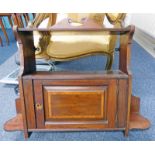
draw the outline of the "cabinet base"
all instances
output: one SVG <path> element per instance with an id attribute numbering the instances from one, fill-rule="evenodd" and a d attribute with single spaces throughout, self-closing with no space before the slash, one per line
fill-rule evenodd
<path id="1" fill-rule="evenodd" d="M 138 113 L 131 113 L 130 118 L 129 128 L 130 130 L 135 129 L 146 129 L 150 127 L 150 121 L 142 116 Z"/>
<path id="2" fill-rule="evenodd" d="M 135 129 L 146 129 L 150 127 L 150 121 L 139 114 L 137 113 L 131 113 L 129 127 L 130 130 Z M 7 121 L 4 125 L 4 130 L 9 131 L 22 131 L 24 130 L 23 123 L 22 114 L 17 114 L 15 117 Z"/>
<path id="3" fill-rule="evenodd" d="M 7 121 L 4 125 L 4 130 L 9 131 L 15 131 L 24 130 L 23 121 L 22 114 L 17 114 L 15 117 Z"/>
<path id="4" fill-rule="evenodd" d="M 141 130 L 146 129 L 150 127 L 150 121 L 142 116 L 142 114 L 141 116 L 139 112 L 140 106 L 140 101 L 139 97 L 133 96 L 132 95 L 131 106 L 131 110 L 130 119 L 129 128 L 130 130 L 134 129 L 138 129 Z M 20 113 L 18 113 L 15 117 L 7 121 L 4 125 L 4 130 L 9 131 L 24 131 L 24 128 L 22 114 Z"/>
<path id="5" fill-rule="evenodd" d="M 130 121 L 129 128 L 132 129 L 146 129 L 150 127 L 150 121 L 142 116 L 141 114 L 140 116 L 139 109 L 140 103 L 139 103 L 140 101 L 138 97 L 132 96 L 131 112 L 130 117 Z M 24 130 L 23 121 L 22 114 L 20 113 L 18 113 L 15 117 L 7 121 L 4 125 L 4 129 L 7 131 L 11 131 Z"/>

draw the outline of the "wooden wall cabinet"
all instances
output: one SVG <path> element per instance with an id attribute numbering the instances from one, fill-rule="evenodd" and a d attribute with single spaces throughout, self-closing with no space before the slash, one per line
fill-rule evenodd
<path id="1" fill-rule="evenodd" d="M 130 69 L 130 47 L 134 30 L 133 25 L 126 28 L 107 28 L 99 29 L 99 31 L 109 31 L 112 33 L 119 34 L 120 36 L 119 70 L 115 71 L 91 72 L 37 72 L 35 65 L 35 57 L 33 41 L 33 31 L 60 31 L 62 30 L 54 28 L 46 29 L 29 29 L 15 28 L 20 49 L 21 59 L 21 71 L 19 76 L 20 98 L 16 100 L 16 104 L 17 116 L 5 123 L 4 129 L 8 131 L 23 130 L 25 138 L 28 138 L 33 131 L 54 131 L 93 130 L 121 130 L 125 131 L 125 135 L 127 136 L 130 129 L 145 129 L 150 126 L 150 122 L 139 113 L 140 109 L 140 99 L 137 97 L 132 95 L 132 75 Z M 65 31 L 64 27 L 62 31 Z"/>
<path id="2" fill-rule="evenodd" d="M 28 128 L 30 131 L 35 129 L 36 130 L 50 129 L 53 130 L 85 130 L 83 129 L 93 130 L 114 129 L 116 128 L 125 129 L 127 122 L 126 123 L 127 117 L 128 105 L 127 99 L 128 95 L 128 76 L 122 73 L 118 73 L 118 75 L 109 74 L 105 73 L 103 74 L 99 74 L 100 78 L 96 78 L 91 75 L 90 74 L 91 78 L 86 78 L 85 75 L 81 74 L 80 79 L 73 74 L 70 78 L 63 76 L 63 79 L 46 79 L 46 77 L 53 76 L 45 73 L 42 77 L 44 79 L 37 79 L 37 74 L 34 79 L 30 79 L 26 76 L 23 77 L 23 81 L 26 111 L 27 120 L 28 124 Z M 107 74 L 106 78 L 103 77 Z"/>

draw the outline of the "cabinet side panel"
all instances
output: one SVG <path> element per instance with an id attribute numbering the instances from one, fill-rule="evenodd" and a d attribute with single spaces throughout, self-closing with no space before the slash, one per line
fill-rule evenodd
<path id="1" fill-rule="evenodd" d="M 116 95 L 117 89 L 116 80 L 110 80 L 109 83 L 109 88 L 107 92 L 108 93 L 107 96 L 108 96 L 107 99 L 107 118 L 109 121 L 108 127 L 110 128 L 114 128 L 116 127 L 115 123 L 116 125 L 115 119 L 116 121 L 116 109 L 117 111 L 116 107 L 117 99 L 117 93 Z"/>
<path id="2" fill-rule="evenodd" d="M 33 84 L 32 80 L 23 80 L 24 92 L 24 97 L 26 108 L 26 116 L 28 124 L 28 128 L 30 129 L 32 128 L 36 128 L 35 116 L 34 105 L 33 90 Z"/>
<path id="3" fill-rule="evenodd" d="M 34 90 L 35 96 L 34 94 L 35 98 L 35 102 L 34 106 L 35 104 L 36 119 L 37 128 L 44 128 L 45 126 L 44 112 L 44 108 L 43 95 L 42 85 L 41 80 L 34 80 Z"/>
<path id="4" fill-rule="evenodd" d="M 125 128 L 126 124 L 127 116 L 127 93 L 128 95 L 127 90 L 127 80 L 119 80 L 119 86 L 118 84 L 119 89 L 118 96 L 118 105 L 117 109 L 118 107 L 117 111 L 118 109 L 117 116 L 117 123 L 119 128 Z"/>

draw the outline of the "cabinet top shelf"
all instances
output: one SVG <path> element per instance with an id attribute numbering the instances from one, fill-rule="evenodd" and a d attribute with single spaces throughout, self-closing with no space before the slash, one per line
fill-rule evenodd
<path id="1" fill-rule="evenodd" d="M 44 32 L 49 31 L 103 31 L 118 32 L 129 32 L 131 30 L 131 26 L 127 26 L 129 27 L 119 28 L 108 28 L 104 27 L 100 28 L 83 28 L 85 27 L 81 28 L 75 27 L 76 28 L 71 28 L 63 27 L 59 28 L 55 27 L 47 28 L 18 28 L 17 31 L 25 32 L 38 31 L 42 31 L 42 32 L 46 31 Z"/>
<path id="2" fill-rule="evenodd" d="M 77 72 L 69 71 L 61 72 L 57 71 L 53 72 L 42 71 L 34 72 L 30 74 L 25 75 L 24 74 L 23 79 L 47 79 L 45 80 L 52 79 L 66 80 L 69 79 L 95 79 L 93 78 L 102 79 L 107 79 L 111 78 L 111 79 L 115 78 L 115 79 L 119 78 L 124 79 L 128 78 L 128 75 L 119 70 L 115 70 L 111 71 L 104 71 L 90 72 L 86 71 L 88 72 L 84 72 L 80 71 L 82 72 L 76 71 Z"/>
<path id="3" fill-rule="evenodd" d="M 28 32 L 33 31 L 108 31 L 117 33 L 120 32 L 127 32 L 131 31 L 134 26 L 132 25 L 126 26 L 128 27 L 114 28 L 110 28 L 106 27 L 103 25 L 96 24 L 93 20 L 90 20 L 90 19 L 83 23 L 81 24 L 83 25 L 78 26 L 74 26 L 70 23 L 69 23 L 67 19 L 65 19 L 61 21 L 52 26 L 53 27 L 47 28 L 33 28 L 35 27 L 19 28 L 16 30 L 21 31 L 30 31 Z"/>

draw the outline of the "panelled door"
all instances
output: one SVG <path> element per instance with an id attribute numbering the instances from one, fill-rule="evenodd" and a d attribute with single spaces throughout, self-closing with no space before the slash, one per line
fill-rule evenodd
<path id="1" fill-rule="evenodd" d="M 36 127 L 39 129 L 64 130 L 82 130 L 87 129 L 98 130 L 108 128 L 115 128 L 117 123 L 116 115 L 117 113 L 118 85 L 118 81 L 114 79 L 100 80 L 102 79 L 98 80 L 34 80 L 34 98 L 36 121 Z"/>

